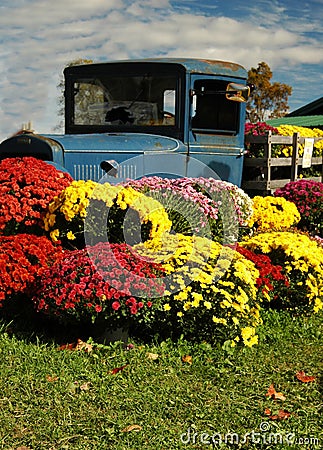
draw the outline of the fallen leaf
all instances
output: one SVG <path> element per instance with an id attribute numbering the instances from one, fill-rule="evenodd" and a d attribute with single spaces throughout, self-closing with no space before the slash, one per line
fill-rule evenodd
<path id="1" fill-rule="evenodd" d="M 271 414 L 271 410 L 268 408 L 266 408 L 264 412 L 264 414 L 270 416 Z"/>
<path id="2" fill-rule="evenodd" d="M 142 427 L 139 425 L 133 424 L 135 425 L 130 425 L 125 428 L 122 430 L 120 431 L 125 432 L 138 431 L 142 430 Z"/>
<path id="3" fill-rule="evenodd" d="M 159 354 L 155 353 L 147 352 L 146 355 L 149 360 L 157 360 L 159 358 Z"/>
<path id="4" fill-rule="evenodd" d="M 83 391 L 88 391 L 90 389 L 91 383 L 92 382 L 86 382 L 81 385 L 80 386 L 80 390 Z"/>
<path id="5" fill-rule="evenodd" d="M 182 357 L 182 361 L 189 364 L 192 364 L 192 356 L 188 355 L 186 355 Z"/>
<path id="6" fill-rule="evenodd" d="M 286 410 L 279 410 L 278 414 L 276 415 L 272 415 L 268 417 L 272 420 L 284 420 L 290 417 L 291 415 L 291 413 Z"/>
<path id="7" fill-rule="evenodd" d="M 47 381 L 50 382 L 54 382 L 58 380 L 60 378 L 57 376 L 53 376 L 47 375 L 46 378 Z"/>
<path id="8" fill-rule="evenodd" d="M 88 353 L 92 352 L 93 348 L 92 344 L 91 344 L 84 342 L 80 339 L 78 339 L 77 342 L 75 350 L 83 350 Z"/>
<path id="9" fill-rule="evenodd" d="M 76 345 L 76 343 L 71 343 L 69 344 L 63 344 L 58 347 L 58 350 L 74 350 Z"/>
<path id="10" fill-rule="evenodd" d="M 296 378 L 300 381 L 304 383 L 312 382 L 316 380 L 316 377 L 314 376 L 307 376 L 304 371 L 300 371 L 296 373 Z"/>
<path id="11" fill-rule="evenodd" d="M 266 395 L 275 400 L 281 400 L 283 401 L 287 398 L 281 393 L 276 391 L 273 384 L 271 384 L 267 391 Z"/>
<path id="12" fill-rule="evenodd" d="M 110 371 L 111 374 L 116 374 L 121 371 L 124 370 L 125 367 L 129 365 L 127 364 L 124 365 L 120 367 L 115 368 Z"/>
<path id="13" fill-rule="evenodd" d="M 58 350 L 71 350 L 79 351 L 83 350 L 88 353 L 92 352 L 93 348 L 92 344 L 87 343 L 83 341 L 80 339 L 78 339 L 76 343 L 74 343 L 64 344 L 59 347 Z"/>

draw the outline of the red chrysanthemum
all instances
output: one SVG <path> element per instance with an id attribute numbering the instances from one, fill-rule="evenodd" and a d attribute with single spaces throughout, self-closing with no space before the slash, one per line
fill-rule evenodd
<path id="1" fill-rule="evenodd" d="M 4 159 L 0 163 L 0 233 L 4 235 L 11 235 L 21 233 L 35 233 L 40 234 L 43 224 L 43 219 L 50 201 L 72 182 L 72 178 L 69 174 L 59 171 L 52 165 L 38 159 L 31 157 L 22 157 Z"/>

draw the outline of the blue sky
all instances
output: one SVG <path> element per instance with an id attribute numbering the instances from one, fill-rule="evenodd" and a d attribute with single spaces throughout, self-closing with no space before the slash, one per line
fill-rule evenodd
<path id="1" fill-rule="evenodd" d="M 59 122 L 57 102 L 59 92 L 57 88 L 63 68 L 71 61 L 81 58 L 103 61 L 120 59 L 163 56 L 180 57 L 196 57 L 227 60 L 242 64 L 247 70 L 264 60 L 273 71 L 273 81 L 290 84 L 294 90 L 289 100 L 291 111 L 323 96 L 323 0 L 314 0 L 301 2 L 272 0 L 242 1 L 234 0 L 5 0 L 0 0 L 0 140 L 21 128 L 22 123 L 31 121 L 35 130 L 40 133 L 51 132 Z"/>

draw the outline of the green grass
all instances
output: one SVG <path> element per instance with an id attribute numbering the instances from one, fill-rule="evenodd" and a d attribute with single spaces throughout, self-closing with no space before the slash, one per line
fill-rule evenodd
<path id="1" fill-rule="evenodd" d="M 239 349 L 229 352 L 206 343 L 192 344 L 184 340 L 145 344 L 131 341 L 135 346 L 129 350 L 120 342 L 108 346 L 94 345 L 92 352 L 59 350 L 57 342 L 46 340 L 44 336 L 20 331 L 3 320 L 0 336 L 0 449 L 13 450 L 23 446 L 33 450 L 103 450 L 144 449 L 159 450 L 227 448 L 258 449 L 262 448 L 303 449 L 323 448 L 322 418 L 323 388 L 323 347 L 322 315 L 311 317 L 291 317 L 288 313 L 267 312 L 261 329 L 259 346 L 249 349 Z M 304 442 L 310 438 L 319 440 L 310 444 L 283 445 L 251 443 L 208 445 L 202 433 L 215 434 L 237 433 L 241 439 L 247 433 L 260 433 L 260 427 L 271 426 L 267 435 L 255 435 L 254 439 L 269 438 L 269 433 L 294 433 Z M 269 420 L 264 411 L 268 407 L 276 414 L 280 408 L 292 413 L 290 418 L 280 421 Z M 271 383 L 287 397 L 284 402 L 271 400 L 265 395 Z M 303 369 L 307 374 L 317 376 L 314 383 L 302 383 L 296 380 L 295 373 Z M 139 425 L 141 430 L 124 431 L 129 425 Z M 126 364 L 125 368 L 114 375 L 110 371 Z M 192 357 L 192 364 L 181 359 L 187 354 Z"/>

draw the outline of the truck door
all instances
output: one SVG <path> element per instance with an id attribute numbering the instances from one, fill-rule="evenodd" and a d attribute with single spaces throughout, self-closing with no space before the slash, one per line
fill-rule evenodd
<path id="1" fill-rule="evenodd" d="M 203 76 L 192 75 L 191 108 L 189 134 L 189 154 L 193 157 L 199 160 L 212 169 L 221 179 L 229 181 L 240 186 L 241 181 L 243 162 L 244 124 L 245 105 L 242 103 L 228 100 L 225 94 L 226 88 L 229 82 L 241 82 L 241 80 L 232 80 Z"/>

